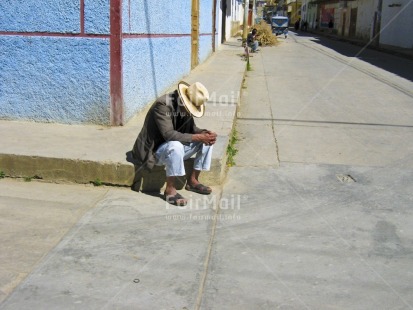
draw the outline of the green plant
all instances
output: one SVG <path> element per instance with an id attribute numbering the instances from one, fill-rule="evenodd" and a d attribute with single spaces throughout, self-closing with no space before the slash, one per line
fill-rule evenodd
<path id="1" fill-rule="evenodd" d="M 231 167 L 235 165 L 235 155 L 236 155 L 238 151 L 236 148 L 236 144 L 238 140 L 237 133 L 236 129 L 234 128 L 231 133 L 230 139 L 227 148 L 227 163 L 226 163 L 228 167 Z"/>
<path id="2" fill-rule="evenodd" d="M 5 174 L 4 171 L 0 170 L 0 179 L 1 179 L 5 178 Z"/>
<path id="3" fill-rule="evenodd" d="M 242 89 L 246 89 L 247 88 L 246 81 L 245 77 L 247 77 L 247 74 L 244 78 L 242 82 Z"/>
<path id="4" fill-rule="evenodd" d="M 42 179 L 42 177 L 37 175 L 33 175 L 35 176 L 28 176 L 24 177 L 24 181 L 26 182 L 30 182 L 34 179 L 38 180 Z"/>
<path id="5" fill-rule="evenodd" d="M 252 68 L 248 57 L 247 64 L 247 71 L 252 71 Z"/>
<path id="6" fill-rule="evenodd" d="M 103 182 L 98 178 L 97 178 L 93 181 L 90 182 L 95 186 L 102 186 L 103 184 Z"/>

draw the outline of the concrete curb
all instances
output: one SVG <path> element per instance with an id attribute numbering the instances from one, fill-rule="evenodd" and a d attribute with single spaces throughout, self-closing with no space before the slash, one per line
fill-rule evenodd
<path id="1" fill-rule="evenodd" d="M 124 186 L 130 185 L 133 179 L 134 169 L 133 165 L 128 163 L 104 162 L 78 159 L 56 158 L 36 156 L 28 156 L 16 154 L 0 154 L 0 166 L 7 176 L 15 178 L 30 178 L 41 179 L 46 181 L 61 182 L 89 183 L 98 180 L 106 184 Z"/>

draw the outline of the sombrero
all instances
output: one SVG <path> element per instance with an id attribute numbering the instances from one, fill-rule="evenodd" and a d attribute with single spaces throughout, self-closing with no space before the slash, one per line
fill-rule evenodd
<path id="1" fill-rule="evenodd" d="M 199 82 L 196 82 L 191 85 L 183 81 L 178 83 L 178 92 L 182 102 L 186 110 L 193 116 L 198 118 L 204 116 L 205 108 L 204 104 L 209 100 L 209 93 L 205 86 Z"/>

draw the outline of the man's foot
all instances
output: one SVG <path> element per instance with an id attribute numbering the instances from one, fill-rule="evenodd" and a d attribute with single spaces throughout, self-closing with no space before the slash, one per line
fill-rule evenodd
<path id="1" fill-rule="evenodd" d="M 187 181 L 186 190 L 195 192 L 200 194 L 209 195 L 212 191 L 212 189 L 211 188 L 204 185 L 200 183 L 198 183 L 193 185 L 188 182 Z"/>
<path id="2" fill-rule="evenodd" d="M 176 193 L 173 195 L 169 195 L 165 193 L 164 195 L 165 199 L 165 201 L 173 205 L 180 206 L 185 206 L 187 205 L 187 201 L 183 196 L 178 193 Z"/>

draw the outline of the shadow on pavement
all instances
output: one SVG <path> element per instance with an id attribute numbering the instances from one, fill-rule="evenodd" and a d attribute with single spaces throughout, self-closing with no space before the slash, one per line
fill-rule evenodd
<path id="1" fill-rule="evenodd" d="M 413 81 L 413 59 L 398 56 L 372 49 L 373 47 L 358 41 L 350 42 L 351 41 L 342 42 L 340 37 L 336 39 L 324 37 L 313 33 L 296 32 L 296 37 L 311 37 L 313 42 L 333 50 L 347 57 L 354 57 L 380 68 L 404 78 Z"/>

